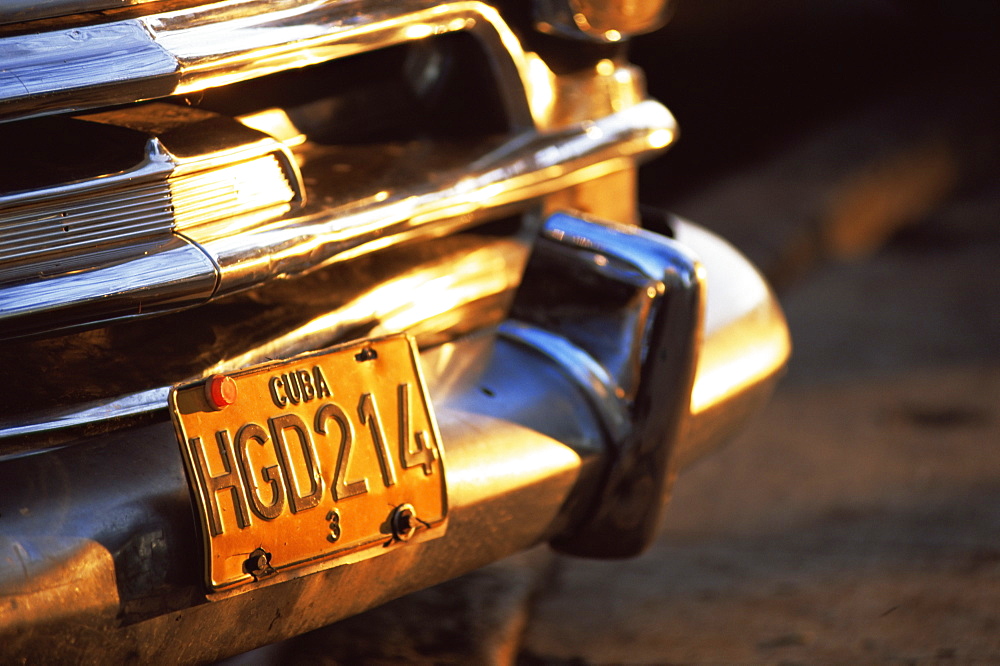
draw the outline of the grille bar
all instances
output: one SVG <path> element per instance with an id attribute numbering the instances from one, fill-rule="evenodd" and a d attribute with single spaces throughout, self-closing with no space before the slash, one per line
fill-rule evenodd
<path id="1" fill-rule="evenodd" d="M 173 223 L 168 185 L 164 182 L 135 190 L 124 186 L 78 201 L 55 201 L 35 206 L 26 206 L 26 210 L 9 218 L 0 211 L 4 223 L 0 228 L 0 255 L 5 263 L 31 259 L 83 247 L 132 241 L 157 234 L 169 233 Z"/>
<path id="2" fill-rule="evenodd" d="M 468 31 L 479 38 L 503 87 L 521 92 L 504 98 L 508 116 L 519 126 L 532 125 L 529 65 L 518 40 L 494 9 L 482 3 L 463 1 L 441 4 L 420 0 L 386 3 L 373 0 L 328 2 L 309 0 L 237 0 L 92 26 L 0 38 L 0 121 L 130 103 L 220 86 L 450 32 Z"/>

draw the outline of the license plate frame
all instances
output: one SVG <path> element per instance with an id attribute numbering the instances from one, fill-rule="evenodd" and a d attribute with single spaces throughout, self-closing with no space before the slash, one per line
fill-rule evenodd
<path id="1" fill-rule="evenodd" d="M 230 593 L 383 554 L 396 548 L 445 534 L 448 507 L 443 448 L 421 371 L 415 343 L 404 335 L 343 345 L 174 387 L 168 401 L 203 538 L 206 584 L 212 593 Z"/>

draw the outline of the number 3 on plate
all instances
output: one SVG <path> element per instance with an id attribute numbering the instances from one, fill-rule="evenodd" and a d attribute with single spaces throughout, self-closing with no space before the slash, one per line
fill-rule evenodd
<path id="1" fill-rule="evenodd" d="M 338 509 L 333 509 L 325 516 L 328 523 L 329 532 L 326 537 L 329 542 L 334 543 L 340 539 L 342 532 L 340 520 L 340 513 Z"/>

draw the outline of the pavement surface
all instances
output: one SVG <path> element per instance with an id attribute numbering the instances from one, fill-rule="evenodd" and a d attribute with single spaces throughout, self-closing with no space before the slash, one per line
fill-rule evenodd
<path id="1" fill-rule="evenodd" d="M 970 26 L 944 13 L 912 29 L 901 23 L 899 2 L 802 3 L 795 41 L 752 39 L 773 27 L 779 4 L 758 0 L 727 23 L 717 3 L 685 19 L 679 5 L 675 52 L 638 52 L 655 86 L 664 75 L 649 58 L 709 59 L 673 77 L 674 86 L 656 94 L 687 114 L 712 108 L 707 119 L 684 126 L 689 147 L 643 176 L 644 196 L 731 237 L 778 285 L 795 346 L 789 370 L 769 405 L 740 437 L 680 476 L 659 540 L 641 558 L 605 563 L 562 557 L 540 548 L 292 641 L 247 655 L 242 663 L 611 664 L 1000 663 L 1000 185 L 996 57 L 959 32 L 928 47 L 927 36 Z M 811 39 L 820 44 L 781 73 L 770 67 Z M 804 69 L 851 79 L 835 89 L 802 73 Z M 880 29 L 898 37 L 897 48 L 878 41 Z M 702 89 L 696 82 L 720 80 L 736 86 Z M 841 57 L 840 44 L 852 44 L 859 58 Z M 782 112 L 811 122 L 782 123 Z M 718 100 L 735 100 L 727 113 Z"/>

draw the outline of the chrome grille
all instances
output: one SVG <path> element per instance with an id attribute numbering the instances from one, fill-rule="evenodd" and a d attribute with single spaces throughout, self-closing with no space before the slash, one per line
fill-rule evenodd
<path id="1" fill-rule="evenodd" d="M 5 208 L 10 217 L 3 240 L 20 253 L 0 257 L 0 337 L 13 337 L 179 309 L 419 237 L 440 236 L 483 222 L 558 203 L 553 196 L 603 178 L 633 172 L 637 161 L 654 154 L 674 141 L 675 120 L 661 104 L 644 98 L 641 73 L 606 59 L 601 67 L 562 79 L 538 55 L 524 51 L 517 37 L 495 9 L 481 3 L 404 0 L 398 3 L 295 0 L 233 0 L 139 16 L 109 23 L 0 37 L 0 119 L 15 125 L 30 117 L 106 109 L 78 119 L 140 133 L 152 142 L 146 165 L 163 184 L 136 186 L 138 173 L 95 174 L 85 193 L 57 183 L 59 202 L 39 188 L 33 202 L 0 198 L 0 227 Z M 331 145 L 323 128 L 298 127 L 284 118 L 261 129 L 250 129 L 260 109 L 197 107 L 215 90 L 257 100 L 257 84 L 297 71 L 313 71 L 349 57 L 384 52 L 452 38 L 469 40 L 485 64 L 481 75 L 460 82 L 464 90 L 490 91 L 506 122 L 496 135 L 463 136 L 444 167 L 429 165 L 427 156 L 439 153 L 441 134 L 364 139 L 364 158 L 344 161 L 355 145 L 350 124 L 339 128 Z M 181 255 L 190 269 L 184 280 L 173 280 L 169 268 Z M 179 123 L 201 130 L 171 148 Z M 25 302 L 25 290 L 33 280 L 40 298 Z M 114 247 L 114 254 L 89 255 L 95 247 Z M 97 66 L 108 53 L 118 54 L 112 65 Z M 138 247 L 143 246 L 169 248 L 160 256 Z M 151 98 L 170 100 L 170 104 L 135 104 Z M 421 73 L 433 73 L 438 65 L 430 58 Z M 260 102 L 283 112 L 281 101 Z M 372 124 L 362 113 L 351 120 Z M 474 108 L 464 112 L 482 123 Z M 171 108 L 159 118 L 156 106 Z"/>
<path id="2" fill-rule="evenodd" d="M 34 201 L 0 211 L 0 266 L 39 258 L 44 256 L 90 250 L 102 245 L 133 241 L 152 235 L 169 233 L 173 223 L 170 200 L 170 190 L 164 178 L 159 182 L 138 185 L 131 183 L 117 185 L 68 197 L 60 197 L 44 201 Z"/>
<path id="3" fill-rule="evenodd" d="M 224 220 L 238 211 L 268 211 L 278 204 L 287 204 L 297 196 L 286 175 L 284 167 L 274 155 L 267 155 L 259 158 L 216 169 L 170 178 L 169 189 L 175 211 L 175 227 L 179 232 L 208 223 Z"/>

